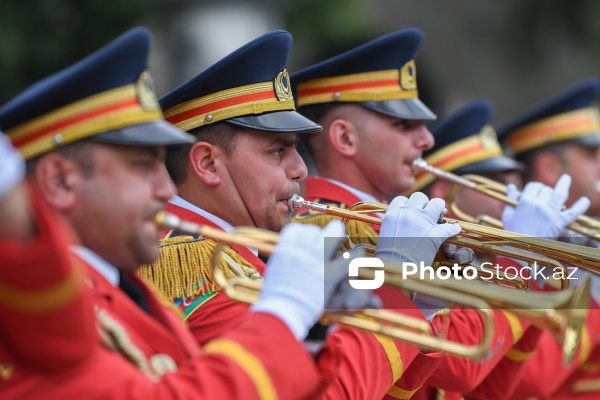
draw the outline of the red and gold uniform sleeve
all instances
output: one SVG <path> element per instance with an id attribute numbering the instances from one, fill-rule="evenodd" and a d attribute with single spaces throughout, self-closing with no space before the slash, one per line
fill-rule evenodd
<path id="1" fill-rule="evenodd" d="M 519 382 L 522 378 L 528 361 L 533 355 L 539 343 L 540 338 L 544 335 L 544 331 L 531 325 L 526 331 L 522 338 L 508 351 L 504 357 L 488 375 L 480 385 L 466 396 L 467 398 L 482 399 L 490 398 L 497 399 L 511 399 L 515 397 L 514 392 Z"/>
<path id="2" fill-rule="evenodd" d="M 320 366 L 337 366 L 337 375 L 321 397 L 334 399 L 342 397 L 359 398 L 371 397 L 382 398 L 393 384 L 401 377 L 405 370 L 420 351 L 417 347 L 382 336 L 362 332 L 352 329 L 340 329 L 328 335 L 327 342 L 318 359 Z M 187 317 L 188 325 L 201 345 L 220 335 L 238 324 L 248 310 L 248 306 L 231 300 L 224 294 L 219 292 L 191 302 Z M 413 317 L 423 319 L 420 312 L 401 291 L 392 288 L 390 293 L 385 290 L 380 293 L 386 309 L 392 308 Z"/>
<path id="3" fill-rule="evenodd" d="M 432 374 L 427 382 L 427 386 L 443 391 L 448 398 L 455 394 L 459 396 L 472 391 L 481 384 L 489 373 L 503 360 L 505 356 L 522 337 L 524 333 L 530 326 L 529 322 L 517 317 L 514 313 L 504 310 L 493 310 L 494 324 L 492 341 L 490 349 L 485 360 L 472 360 L 455 357 L 446 357 Z M 481 342 L 484 332 L 484 322 L 480 314 L 474 310 L 454 308 L 448 317 L 436 317 L 435 321 L 440 318 L 446 318 L 445 336 L 447 340 L 467 345 L 475 345 Z M 523 268 L 508 258 L 499 257 L 497 263 L 501 271 L 509 267 L 513 268 L 517 271 Z"/>
<path id="4" fill-rule="evenodd" d="M 72 366 L 82 361 L 91 351 L 96 341 L 96 329 L 91 295 L 85 283 L 83 268 L 70 254 L 67 245 L 71 237 L 64 224 L 46 208 L 38 198 L 31 194 L 31 207 L 37 226 L 37 235 L 25 242 L 0 240 L 0 326 L 0 363 L 3 367 L 3 374 L 9 374 L 10 369 L 25 366 L 46 371 L 58 371 Z"/>
<path id="5" fill-rule="evenodd" d="M 512 313 L 499 310 L 493 310 L 494 322 L 493 336 L 491 348 L 486 359 L 477 361 L 447 356 L 433 372 L 427 382 L 428 385 L 451 392 L 467 393 L 479 385 L 490 371 L 500 362 L 508 350 L 522 337 L 524 330 L 528 327 L 528 323 L 522 321 Z M 474 310 L 456 308 L 447 316 L 435 317 L 434 321 L 439 318 L 449 318 L 445 336 L 447 340 L 456 342 L 466 345 L 475 345 L 481 342 L 484 330 L 484 323 L 482 317 Z"/>
<path id="6" fill-rule="evenodd" d="M 203 353 L 180 364 L 175 371 L 165 373 L 160 379 L 152 380 L 121 355 L 109 351 L 98 344 L 83 364 L 64 373 L 45 374 L 33 369 L 18 369 L 9 381 L 0 381 L 0 391 L 3 399 L 41 398 L 52 399 L 88 398 L 157 400 L 180 399 L 300 399 L 313 398 L 314 393 L 320 388 L 321 376 L 312 358 L 284 324 L 278 319 L 270 315 L 258 313 L 246 316 L 236 329 L 217 338 L 205 346 Z M 285 350 L 285 357 L 280 356 Z"/>
<path id="7" fill-rule="evenodd" d="M 441 352 L 436 352 L 432 353 L 419 353 L 406 372 L 388 391 L 384 398 L 385 400 L 400 399 L 407 399 L 414 398 L 415 393 L 425 393 L 420 391 L 426 381 L 434 370 L 438 367 L 440 363 L 446 355 Z"/>
<path id="8" fill-rule="evenodd" d="M 590 399 L 598 399 L 600 396 L 600 346 L 596 345 L 589 357 L 585 362 L 581 363 L 575 371 L 570 375 L 566 381 L 556 392 L 552 394 L 552 399 L 575 399 L 579 400 Z"/>
<path id="9" fill-rule="evenodd" d="M 587 362 L 598 338 L 600 333 L 600 311 L 595 304 L 590 310 L 575 357 L 571 364 L 565 366 L 562 361 L 562 347 L 550 333 L 544 332 L 532 357 L 526 364 L 521 378 L 515 390 L 513 398 L 542 397 L 550 396 L 560 388 L 572 374 L 576 373 L 579 367 Z"/>

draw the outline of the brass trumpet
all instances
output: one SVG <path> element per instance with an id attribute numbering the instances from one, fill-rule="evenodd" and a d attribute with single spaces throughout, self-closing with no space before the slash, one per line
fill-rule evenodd
<path id="1" fill-rule="evenodd" d="M 455 223 L 462 227 L 461 234 L 446 240 L 446 242 L 462 247 L 470 248 L 475 251 L 485 252 L 531 262 L 537 262 L 540 266 L 551 265 L 555 269 L 561 270 L 564 277 L 568 275 L 565 268 L 560 262 L 568 263 L 594 273 L 600 274 L 600 250 L 592 248 L 535 237 L 448 218 L 443 218 L 443 223 Z M 358 202 L 348 209 L 340 208 L 307 201 L 295 194 L 289 201 L 290 208 L 305 208 L 346 219 L 352 219 L 376 225 L 381 225 L 381 218 L 367 214 L 386 212 L 388 205 L 372 202 Z M 568 288 L 568 279 L 563 279 L 561 283 L 563 289 Z"/>
<path id="2" fill-rule="evenodd" d="M 389 311 L 368 309 L 355 312 L 346 311 L 326 312 L 320 321 L 325 324 L 337 324 L 387 336 L 431 350 L 442 351 L 452 355 L 478 360 L 484 357 L 489 348 L 493 335 L 494 322 L 491 307 L 509 309 L 515 314 L 526 319 L 539 328 L 548 330 L 562 346 L 563 361 L 567 366 L 574 356 L 587 315 L 591 297 L 588 278 L 575 289 L 551 293 L 516 292 L 510 288 L 479 282 L 471 282 L 464 280 L 422 279 L 416 275 L 406 275 L 399 266 L 384 264 L 385 284 L 404 290 L 439 298 L 474 309 L 480 314 L 484 322 L 484 332 L 482 340 L 478 345 L 470 346 L 431 336 L 426 329 L 417 334 L 414 330 L 424 321 Z M 245 277 L 236 277 L 228 279 L 218 266 L 220 247 L 218 246 L 213 254 L 213 272 L 216 281 L 231 299 L 251 304 L 258 300 L 262 282 L 251 280 Z M 364 279 L 373 279 L 375 272 L 371 269 L 359 269 L 359 276 Z M 232 234 L 240 237 L 249 233 L 246 227 Z"/>
<path id="3" fill-rule="evenodd" d="M 452 355 L 474 359 L 481 359 L 489 349 L 493 334 L 493 315 L 488 304 L 476 297 L 430 286 L 422 287 L 417 279 L 407 280 L 403 288 L 412 291 L 422 291 L 426 294 L 469 306 L 477 310 L 486 324 L 482 341 L 476 345 L 467 345 L 449 342 L 432 334 L 430 326 L 424 319 L 412 317 L 388 310 L 366 309 L 353 312 L 346 310 L 324 313 L 320 322 L 327 324 L 338 324 L 403 341 L 430 350 L 447 352 Z M 161 211 L 156 216 L 157 225 L 163 228 L 174 229 L 191 235 L 212 238 L 218 242 L 212 257 L 213 263 L 213 276 L 226 295 L 234 300 L 250 304 L 257 301 L 262 282 L 239 276 L 227 277 L 219 267 L 220 252 L 224 244 L 241 245 L 256 248 L 261 254 L 268 255 L 274 251 L 278 237 L 276 233 L 256 228 L 240 228 L 228 233 L 213 228 L 184 221 L 174 215 Z M 360 277 L 369 278 L 363 267 L 359 273 Z M 411 281 L 415 286 L 410 286 Z"/>
<path id="4" fill-rule="evenodd" d="M 428 323 L 420 319 L 389 311 L 368 309 L 352 312 L 348 310 L 337 312 L 325 312 L 321 321 L 327 324 L 335 323 L 394 338 L 421 347 L 471 359 L 480 359 L 488 351 L 493 334 L 493 315 L 489 305 L 505 308 L 513 308 L 513 312 L 529 320 L 535 325 L 548 330 L 563 344 L 563 360 L 567 363 L 572 359 L 586 318 L 590 300 L 588 280 L 575 289 L 552 293 L 521 293 L 516 296 L 514 290 L 484 283 L 455 280 L 425 280 L 413 275 L 405 275 L 399 266 L 385 265 L 383 269 L 385 274 L 385 283 L 401 289 L 421 293 L 475 309 L 482 317 L 485 328 L 482 341 L 476 345 L 469 346 L 432 336 Z M 272 232 L 253 228 L 241 228 L 229 233 L 182 221 L 176 216 L 162 212 L 157 217 L 157 222 L 160 226 L 195 235 L 211 235 L 218 232 L 218 237 L 211 237 L 220 242 L 213 254 L 213 266 L 215 279 L 229 297 L 240 302 L 253 303 L 258 299 L 261 282 L 238 276 L 228 279 L 218 266 L 219 254 L 223 244 L 237 244 L 254 247 L 268 255 L 274 250 L 278 235 Z M 358 275 L 365 279 L 374 279 L 374 270 L 361 268 Z"/>
<path id="5" fill-rule="evenodd" d="M 481 223 L 498 228 L 502 228 L 502 222 L 495 218 L 485 215 L 473 217 L 459 209 L 454 200 L 459 187 L 470 189 L 486 195 L 511 206 L 516 206 L 518 202 L 507 197 L 507 189 L 505 185 L 499 183 L 481 176 L 471 174 L 460 176 L 429 165 L 424 159 L 418 159 L 413 162 L 413 166 L 419 169 L 429 172 L 438 178 L 454 184 L 448 203 L 450 208 L 455 215 L 462 220 L 477 223 Z M 600 240 L 600 222 L 592 218 L 581 215 L 574 223 L 569 226 L 570 229 L 582 235 L 598 240 Z"/>

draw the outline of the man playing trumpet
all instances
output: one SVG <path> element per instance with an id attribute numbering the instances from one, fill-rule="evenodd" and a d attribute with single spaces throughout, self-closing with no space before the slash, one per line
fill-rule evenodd
<path id="1" fill-rule="evenodd" d="M 330 263 L 331 285 L 325 290 L 323 262 L 327 259 L 322 240 L 332 231 L 296 229 L 283 233 L 258 302 L 238 324 L 202 349 L 170 305 L 134 273 L 141 264 L 151 262 L 158 256 L 156 215 L 176 192 L 164 166 L 165 146 L 192 143 L 194 138 L 166 123 L 154 94 L 147 66 L 150 47 L 150 32 L 137 27 L 76 64 L 37 83 L 0 108 L 0 124 L 27 161 L 28 178 L 39 194 L 32 201 L 31 214 L 22 196 L 11 202 L 14 187 L 20 176 L 9 172 L 24 169 L 2 135 L 0 141 L 3 171 L 0 198 L 1 213 L 12 215 L 3 222 L 16 222 L 8 234 L 6 225 L 1 229 L 2 243 L 2 273 L 2 338 L 0 342 L 1 394 L 2 399 L 47 398 L 63 399 L 88 398 L 169 399 L 308 398 L 330 377 L 331 368 L 319 368 L 301 342 L 320 314 L 346 272 L 341 264 Z M 294 260 L 282 249 L 299 245 L 297 236 L 310 234 L 316 243 L 300 253 L 308 263 L 302 271 L 292 268 Z M 63 221 L 39 205 L 41 201 L 67 221 L 78 239 L 68 238 L 69 250 L 64 249 Z M 341 227 L 330 226 L 329 230 L 341 232 Z M 286 348 L 286 357 L 281 357 L 281 348 Z M 286 305 L 283 315 L 280 304 Z"/>
<path id="2" fill-rule="evenodd" d="M 305 195 L 307 200 L 344 208 L 360 201 L 385 202 L 388 198 L 410 191 L 415 185 L 413 162 L 434 145 L 433 137 L 422 123 L 436 118 L 433 114 L 419 99 L 417 93 L 416 68 L 413 58 L 423 36 L 418 30 L 407 30 L 413 39 L 412 44 L 402 43 L 398 36 L 389 35 L 303 69 L 292 75 L 292 82 L 299 112 L 323 126 L 323 133 L 303 136 L 304 142 L 315 163 L 319 175 L 306 180 Z M 428 380 L 430 384 L 450 391 L 465 393 L 474 389 L 521 337 L 529 323 L 505 312 L 495 312 L 492 350 L 486 361 L 475 363 L 468 360 L 447 357 Z M 471 310 L 460 309 L 446 317 L 434 317 L 434 324 L 445 327 L 444 334 L 448 340 L 469 344 L 479 343 L 485 330 L 481 318 Z M 350 236 L 368 239 L 390 236 L 397 237 L 398 232 L 360 223 L 348 226 Z M 430 316 L 448 304 L 418 294 L 412 299 Z M 334 217 L 305 210 L 293 220 L 322 226 Z M 395 392 L 412 394 L 422 383 L 414 384 L 409 369 L 402 380 L 396 383 Z M 501 154 L 500 146 L 496 142 L 496 156 Z M 582 209 L 574 209 L 571 214 L 581 213 Z M 476 134 L 483 124 L 470 133 Z M 515 213 L 514 219 L 523 218 Z M 560 212 L 560 204 L 555 211 Z"/>
<path id="3" fill-rule="evenodd" d="M 187 220 L 228 231 L 238 226 L 252 226 L 278 232 L 288 223 L 292 213 L 286 200 L 299 191 L 299 183 L 306 178 L 307 168 L 295 148 L 299 136 L 320 131 L 321 127 L 296 112 L 286 67 L 292 37 L 286 32 L 276 31 L 262 36 L 244 46 L 160 99 L 167 120 L 197 137 L 197 143 L 169 150 L 166 160 L 167 168 L 179 191 L 179 196 L 170 201 L 167 210 Z M 143 276 L 158 283 L 182 311 L 197 340 L 202 344 L 238 323 L 248 312 L 247 305 L 234 302 L 215 286 L 209 261 L 200 257 L 215 248 L 213 241 L 195 241 L 174 236 L 171 232 L 162 247 L 165 258 L 143 270 Z M 340 329 L 325 335 L 314 329 L 314 338 L 326 341 L 326 345 L 316 358 L 321 365 L 330 365 L 340 358 L 336 379 L 322 396 L 332 398 L 382 398 L 393 383 L 398 380 L 420 352 L 419 348 L 381 336 L 348 329 Z M 396 206 L 396 217 L 389 219 L 390 230 L 400 224 L 422 222 L 435 246 L 426 256 L 432 259 L 442 241 L 460 230 L 455 224 L 437 225 L 437 218 L 444 208 L 444 203 L 417 197 Z M 252 250 L 242 246 L 233 246 L 222 260 L 220 267 L 232 274 L 235 269 L 251 279 L 257 279 L 269 269 Z M 397 309 L 424 322 L 422 314 L 407 298 L 398 297 L 385 307 Z M 167 252 L 185 247 L 187 252 L 197 252 L 199 262 L 169 262 Z M 436 353 L 429 357 L 428 369 L 437 364 L 443 355 Z M 420 40 L 409 32 L 401 35 L 401 42 Z M 170 284 L 183 276 L 192 277 L 188 284 Z M 411 255 L 392 250 L 391 254 L 409 259 Z M 167 276 L 162 285 L 156 277 Z"/>

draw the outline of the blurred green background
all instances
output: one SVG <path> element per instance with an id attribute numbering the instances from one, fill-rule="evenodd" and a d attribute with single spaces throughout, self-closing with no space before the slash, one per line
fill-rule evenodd
<path id="1" fill-rule="evenodd" d="M 218 0 L 54 0 L 16 1 L 0 0 L 0 103 L 4 103 L 37 80 L 61 69 L 89 54 L 134 25 L 147 25 L 155 35 L 151 63 L 157 94 L 162 95 L 203 70 L 243 44 L 270 30 L 287 29 L 295 38 L 288 68 L 293 71 L 390 32 L 410 27 L 418 27 L 425 32 L 425 41 L 417 56 L 417 65 L 420 96 L 441 118 L 474 98 L 489 98 L 495 105 L 497 126 L 531 105 L 562 90 L 585 76 L 597 74 L 600 64 L 600 25 L 596 21 L 600 13 L 600 2 L 593 0 L 506 0 L 502 1 L 468 0 L 293 0 Z"/>

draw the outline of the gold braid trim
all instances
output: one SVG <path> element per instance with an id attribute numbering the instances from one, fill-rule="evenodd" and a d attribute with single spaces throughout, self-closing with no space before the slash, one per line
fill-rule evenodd
<path id="1" fill-rule="evenodd" d="M 322 228 L 326 226 L 329 222 L 335 219 L 340 219 L 340 218 L 329 215 L 322 213 L 312 213 L 308 215 L 297 215 L 292 218 L 292 222 L 317 225 Z"/>
<path id="2" fill-rule="evenodd" d="M 359 243 L 363 243 L 366 239 L 366 243 L 376 246 L 378 238 L 378 233 L 367 223 L 359 221 L 350 221 L 346 226 L 347 236 L 353 239 L 353 242 L 358 239 Z M 322 228 L 326 226 L 331 221 L 335 219 L 342 220 L 341 218 L 321 213 L 313 214 L 305 216 L 295 216 L 292 220 L 292 222 L 317 225 Z"/>
<path id="3" fill-rule="evenodd" d="M 160 254 L 158 260 L 150 265 L 144 265 L 138 269 L 139 276 L 156 287 L 169 301 L 204 294 L 208 291 L 215 291 L 220 290 L 214 279 L 212 269 L 211 258 L 217 243 L 207 239 L 195 239 L 190 236 L 178 236 L 160 240 Z M 230 247 L 225 245 L 220 262 L 220 267 L 228 278 L 237 275 L 247 276 L 253 279 L 262 279 L 253 266 Z"/>
<path id="4" fill-rule="evenodd" d="M 102 342 L 108 349 L 121 355 L 152 380 L 155 382 L 159 381 L 166 372 L 177 370 L 177 365 L 173 359 L 167 354 L 156 354 L 148 359 L 142 350 L 134 344 L 123 326 L 103 309 L 97 308 L 95 309 L 99 335 Z"/>

